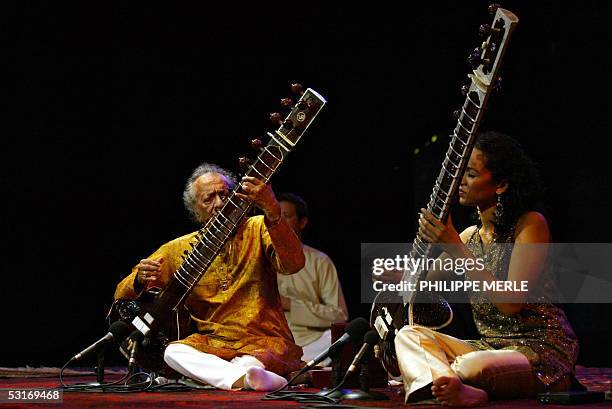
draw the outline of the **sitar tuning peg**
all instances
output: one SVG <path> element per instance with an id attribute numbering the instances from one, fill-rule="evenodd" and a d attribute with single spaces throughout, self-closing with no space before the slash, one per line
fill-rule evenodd
<path id="1" fill-rule="evenodd" d="M 461 94 L 466 97 L 469 91 L 470 86 L 466 84 L 461 87 Z"/>
<path id="2" fill-rule="evenodd" d="M 475 48 L 472 52 L 468 57 L 468 62 L 475 70 L 482 62 L 482 57 L 481 59 L 482 50 L 479 48 Z"/>
<path id="3" fill-rule="evenodd" d="M 290 98 L 282 98 L 281 101 L 281 106 L 284 108 L 291 108 L 293 105 L 293 100 Z"/>
<path id="4" fill-rule="evenodd" d="M 301 96 L 303 93 L 303 87 L 302 85 L 298 83 L 295 83 L 291 85 L 291 90 L 293 93 Z"/>
<path id="5" fill-rule="evenodd" d="M 287 119 L 283 121 L 282 116 L 278 113 L 273 113 L 271 114 L 270 115 L 270 119 L 273 123 L 277 125 L 282 126 L 288 129 L 292 129 L 293 127 L 293 122 L 289 119 Z"/>
<path id="6" fill-rule="evenodd" d="M 479 35 L 482 37 L 486 37 L 493 33 L 494 34 L 498 34 L 502 31 L 499 28 L 493 27 L 489 24 L 481 24 L 479 28 Z"/>
<path id="7" fill-rule="evenodd" d="M 282 117 L 279 113 L 275 112 L 269 115 L 270 121 L 276 125 L 281 125 L 282 121 Z"/>
<path id="8" fill-rule="evenodd" d="M 454 110 L 452 114 L 452 117 L 456 120 L 458 120 L 461 114 L 461 111 L 459 110 Z"/>
<path id="9" fill-rule="evenodd" d="M 490 15 L 494 15 L 501 6 L 501 5 L 497 3 L 493 3 L 488 6 L 488 11 Z"/>
<path id="10" fill-rule="evenodd" d="M 479 34 L 481 37 L 485 37 L 489 35 L 491 32 L 491 25 L 489 24 L 481 24 L 479 28 Z"/>
<path id="11" fill-rule="evenodd" d="M 252 148 L 257 151 L 260 151 L 262 148 L 263 150 L 263 142 L 259 139 L 252 139 L 250 143 Z"/>

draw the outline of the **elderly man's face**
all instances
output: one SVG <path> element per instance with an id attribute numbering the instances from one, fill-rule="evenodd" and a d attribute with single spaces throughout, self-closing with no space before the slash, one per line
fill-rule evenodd
<path id="1" fill-rule="evenodd" d="M 194 189 L 196 197 L 199 220 L 203 224 L 214 215 L 222 208 L 224 203 L 230 192 L 227 178 L 221 174 L 215 173 L 206 173 L 198 178 L 194 184 Z"/>

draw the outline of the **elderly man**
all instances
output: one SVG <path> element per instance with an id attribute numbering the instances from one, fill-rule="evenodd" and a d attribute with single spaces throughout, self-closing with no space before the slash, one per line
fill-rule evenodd
<path id="1" fill-rule="evenodd" d="M 294 342 L 286 321 L 277 287 L 277 274 L 294 274 L 304 266 L 304 256 L 300 240 L 281 215 L 281 209 L 270 186 L 253 177 L 245 177 L 241 180 L 243 193 L 236 193 L 239 197 L 250 201 L 262 210 L 265 215 L 245 218 L 190 294 L 185 303 L 198 332 L 167 346 L 164 355 L 165 362 L 178 373 L 225 390 L 242 388 L 265 391 L 282 387 L 287 381 L 281 376 L 299 368 L 302 351 Z M 164 244 L 148 258 L 142 259 L 118 285 L 115 294 L 116 299 L 136 298 L 142 291 L 152 287 L 163 288 L 181 264 L 185 253 L 197 240 L 195 231 Z M 236 182 L 231 173 L 215 165 L 205 163 L 197 168 L 188 180 L 183 196 L 186 207 L 197 222 L 203 224 L 220 211 Z"/>

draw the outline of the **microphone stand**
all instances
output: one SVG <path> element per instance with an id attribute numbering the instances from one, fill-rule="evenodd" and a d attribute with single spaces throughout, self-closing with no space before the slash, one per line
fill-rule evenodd
<path id="1" fill-rule="evenodd" d="M 340 389 L 342 386 L 345 373 L 342 367 L 342 361 L 338 355 L 340 354 L 335 354 L 332 358 L 332 366 L 331 375 L 332 385 L 334 385 L 333 392 L 332 390 L 324 389 L 317 393 L 317 395 L 325 396 L 329 397 L 333 399 L 340 399 L 344 392 L 344 391 Z"/>
<path id="2" fill-rule="evenodd" d="M 105 367 L 104 363 L 105 359 L 105 351 L 106 350 L 102 349 L 98 351 L 97 356 L 97 366 L 93 369 L 95 369 L 96 376 L 96 380 L 98 384 L 103 384 L 104 382 L 104 377 Z"/>
<path id="3" fill-rule="evenodd" d="M 131 344 L 132 342 L 128 363 L 128 376 L 132 376 L 137 372 L 136 355 L 140 347 L 140 343 L 144 340 L 140 337 L 133 336 L 131 339 Z"/>
<path id="4" fill-rule="evenodd" d="M 361 389 L 357 391 L 352 391 L 346 394 L 341 395 L 339 399 L 343 400 L 389 400 L 389 397 L 383 393 L 376 391 L 370 391 L 369 388 L 370 380 L 369 367 L 368 363 L 370 356 L 369 350 L 367 354 L 367 359 L 363 361 L 359 364 L 360 366 L 359 380 Z"/>
<path id="5" fill-rule="evenodd" d="M 97 359 L 97 363 L 95 367 L 94 366 L 94 371 L 96 375 L 96 382 L 88 382 L 84 385 L 96 387 L 102 385 L 104 382 L 104 373 L 105 369 L 104 365 L 105 355 L 105 348 L 100 348 L 96 353 Z"/>

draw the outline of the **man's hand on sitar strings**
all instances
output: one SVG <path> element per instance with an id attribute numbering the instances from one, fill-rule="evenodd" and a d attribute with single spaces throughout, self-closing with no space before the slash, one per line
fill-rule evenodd
<path id="1" fill-rule="evenodd" d="M 244 176 L 242 179 L 240 184 L 242 192 L 237 192 L 236 195 L 242 199 L 248 200 L 263 211 L 269 222 L 276 222 L 280 220 L 281 216 L 281 209 L 272 189 L 271 186 L 254 177 Z"/>

